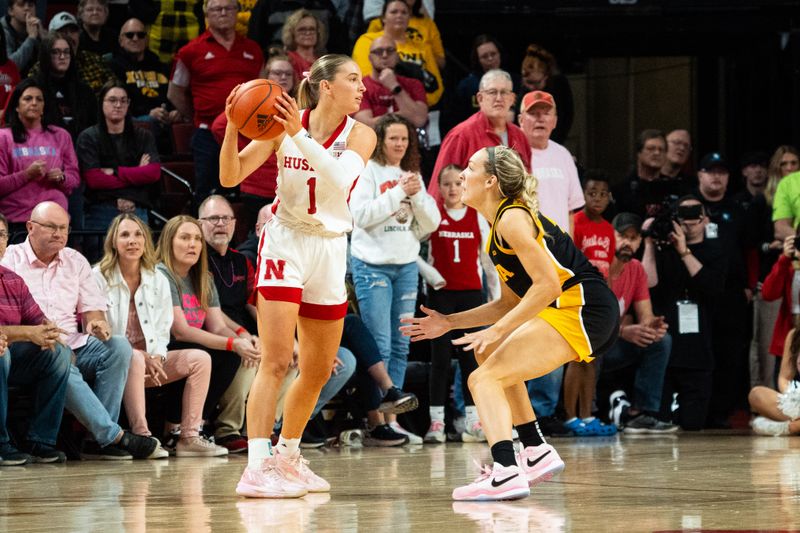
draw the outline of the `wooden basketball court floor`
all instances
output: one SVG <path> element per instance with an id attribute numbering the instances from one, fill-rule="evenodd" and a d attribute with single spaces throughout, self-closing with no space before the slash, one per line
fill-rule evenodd
<path id="1" fill-rule="evenodd" d="M 618 436 L 607 438 L 552 439 L 568 467 L 555 480 L 537 486 L 529 498 L 513 502 L 483 503 L 453 503 L 450 498 L 452 487 L 475 478 L 474 460 L 488 460 L 486 445 L 456 443 L 395 448 L 334 448 L 305 452 L 313 468 L 332 483 L 331 495 L 310 495 L 298 500 L 246 500 L 233 493 L 247 457 L 121 462 L 71 462 L 64 465 L 38 465 L 0 468 L 0 532 L 58 531 L 137 532 L 151 531 L 228 532 L 434 532 L 439 533 L 545 531 L 751 531 L 800 530 L 800 438 L 761 437 L 729 432 L 649 437 Z"/>

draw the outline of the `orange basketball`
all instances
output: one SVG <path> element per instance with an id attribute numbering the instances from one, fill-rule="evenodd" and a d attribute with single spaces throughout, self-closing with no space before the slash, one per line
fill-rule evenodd
<path id="1" fill-rule="evenodd" d="M 255 79 L 244 84 L 239 87 L 232 103 L 230 116 L 232 121 L 237 127 L 242 135 L 254 140 L 264 140 L 273 138 L 280 134 L 284 131 L 283 125 L 273 119 L 278 112 L 275 107 L 276 98 L 282 94 L 282 88 L 276 83 L 270 80 L 262 79 Z"/>

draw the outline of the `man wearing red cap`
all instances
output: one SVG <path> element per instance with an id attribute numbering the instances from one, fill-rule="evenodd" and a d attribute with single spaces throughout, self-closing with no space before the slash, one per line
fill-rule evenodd
<path id="1" fill-rule="evenodd" d="M 438 201 L 440 197 L 438 178 L 440 171 L 451 163 L 466 168 L 469 158 L 479 149 L 490 146 L 504 145 L 514 149 L 519 153 L 527 169 L 530 170 L 530 149 L 524 134 L 521 129 L 509 121 L 509 111 L 515 100 L 511 76 L 505 70 L 493 69 L 486 72 L 481 79 L 477 96 L 480 109 L 468 119 L 455 126 L 444 138 L 428 187 L 428 193 Z"/>
<path id="2" fill-rule="evenodd" d="M 573 214 L 582 208 L 585 202 L 576 166 L 570 152 L 563 146 L 549 139 L 558 122 L 556 103 L 552 95 L 546 91 L 530 91 L 523 97 L 520 109 L 519 122 L 531 148 L 531 157 L 532 173 L 538 180 L 538 193 L 541 212 L 555 222 L 566 232 L 573 233 Z"/>

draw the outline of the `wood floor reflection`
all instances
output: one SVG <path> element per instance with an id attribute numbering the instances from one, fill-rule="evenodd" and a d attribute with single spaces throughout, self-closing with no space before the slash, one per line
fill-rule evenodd
<path id="1" fill-rule="evenodd" d="M 453 487 L 472 479 L 476 473 L 473 460 L 487 460 L 487 447 L 468 443 L 383 449 L 327 449 L 305 453 L 313 469 L 331 481 L 331 495 L 310 495 L 298 500 L 244 500 L 232 492 L 247 458 L 236 456 L 220 459 L 174 459 L 120 464 L 92 462 L 0 468 L 0 532 L 33 531 L 145 531 L 306 532 L 424 532 L 611 531 L 790 530 L 800 527 L 800 439 L 761 437 L 729 433 L 649 437 L 617 436 L 610 438 L 553 439 L 568 468 L 551 482 L 538 486 L 528 499 L 514 502 L 486 503 L 453 503 L 449 497 Z"/>

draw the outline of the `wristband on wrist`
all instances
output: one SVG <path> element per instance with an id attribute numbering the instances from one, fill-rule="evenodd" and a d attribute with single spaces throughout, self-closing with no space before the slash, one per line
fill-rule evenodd
<path id="1" fill-rule="evenodd" d="M 226 347 L 226 351 L 234 351 L 232 350 L 233 348 L 234 339 L 233 337 L 229 337 L 227 340 Z"/>
<path id="2" fill-rule="evenodd" d="M 690 249 L 687 247 L 685 251 L 679 253 L 682 258 L 687 256 L 691 254 L 692 253 Z"/>
<path id="3" fill-rule="evenodd" d="M 245 328 L 241 326 L 239 328 L 235 330 L 236 335 L 238 336 L 242 334 L 247 332 L 246 328 Z"/>

